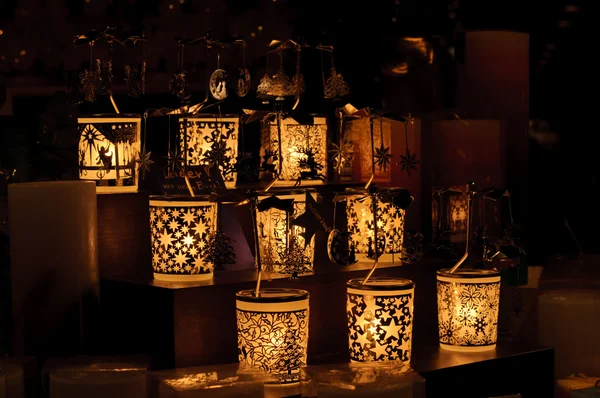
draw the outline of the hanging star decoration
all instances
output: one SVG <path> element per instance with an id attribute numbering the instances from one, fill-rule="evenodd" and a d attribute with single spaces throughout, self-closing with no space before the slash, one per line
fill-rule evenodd
<path id="1" fill-rule="evenodd" d="M 328 151 L 332 156 L 331 160 L 333 163 L 333 167 L 337 170 L 338 174 L 340 174 L 345 165 L 353 160 L 353 146 L 351 142 L 345 140 L 341 146 L 337 144 L 332 144 L 332 149 Z"/>
<path id="2" fill-rule="evenodd" d="M 380 171 L 382 168 L 385 173 L 388 166 L 391 166 L 391 160 L 392 156 L 390 153 L 390 147 L 385 147 L 382 142 L 379 148 L 375 149 L 374 158 L 375 165 L 379 167 Z"/>
<path id="3" fill-rule="evenodd" d="M 397 164 L 401 166 L 401 171 L 402 171 L 406 170 L 409 178 L 411 174 L 411 170 L 417 170 L 417 164 L 421 163 L 420 162 L 419 160 L 416 160 L 416 154 L 411 154 L 409 149 L 407 147 L 405 154 L 400 156 L 401 160 L 401 161 Z"/>
<path id="4" fill-rule="evenodd" d="M 167 167 L 174 170 L 179 169 L 182 167 L 185 161 L 180 151 L 179 151 L 175 150 L 169 150 L 168 153 L 167 160 L 168 162 Z"/>
<path id="5" fill-rule="evenodd" d="M 150 172 L 150 166 L 155 162 L 150 159 L 151 152 L 146 152 L 146 148 L 144 147 L 141 152 L 138 152 L 138 158 L 136 159 L 136 163 L 138 163 L 137 169 L 142 175 L 142 179 L 145 179 L 145 174 L 146 172 Z"/>
<path id="6" fill-rule="evenodd" d="M 291 224 L 301 227 L 305 230 L 299 234 L 304 240 L 305 247 L 307 247 L 315 234 L 322 226 L 322 212 L 320 206 L 310 193 L 307 191 L 306 196 L 305 212 L 291 221 Z"/>

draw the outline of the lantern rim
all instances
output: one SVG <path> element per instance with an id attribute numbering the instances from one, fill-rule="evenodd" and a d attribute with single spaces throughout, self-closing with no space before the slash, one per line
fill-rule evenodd
<path id="1" fill-rule="evenodd" d="M 198 195 L 193 197 L 186 195 L 150 195 L 149 200 L 151 203 L 155 201 L 179 202 L 205 202 L 214 201 L 212 195 Z"/>
<path id="2" fill-rule="evenodd" d="M 436 272 L 437 276 L 449 278 L 464 279 L 478 279 L 494 277 L 501 275 L 500 271 L 495 270 L 481 269 L 458 269 L 451 273 L 449 268 L 447 269 L 441 269 Z"/>
<path id="3" fill-rule="evenodd" d="M 220 119 L 231 118 L 235 118 L 239 119 L 241 115 L 237 114 L 218 114 L 203 113 L 199 114 L 195 114 L 192 116 L 187 116 L 179 115 L 179 118 L 182 119 L 192 120 L 197 119 L 215 119 L 213 120 L 217 121 Z"/>
<path id="4" fill-rule="evenodd" d="M 96 118 L 100 119 L 107 118 L 107 119 L 114 118 L 122 119 L 127 118 L 134 118 L 141 119 L 142 117 L 141 115 L 137 114 L 128 114 L 118 113 L 120 114 L 112 113 L 103 113 L 101 114 L 80 115 L 77 119 L 85 119 Z"/>
<path id="5" fill-rule="evenodd" d="M 318 191 L 314 188 L 289 189 L 281 188 L 276 188 L 274 187 L 267 192 L 263 191 L 258 191 L 257 194 L 260 197 L 270 196 L 285 195 L 295 195 L 307 193 L 315 193 Z"/>
<path id="6" fill-rule="evenodd" d="M 309 292 L 303 289 L 283 288 L 264 288 L 259 290 L 260 296 L 255 296 L 255 290 L 251 289 L 241 290 L 236 293 L 236 299 L 239 301 L 255 303 L 285 303 L 305 300 L 309 298 Z"/>
<path id="7" fill-rule="evenodd" d="M 414 289 L 415 283 L 411 280 L 403 278 L 387 277 L 373 277 L 363 284 L 363 279 L 361 278 L 352 279 L 347 282 L 347 287 L 358 290 L 377 291 L 388 291 L 409 290 Z"/>
<path id="8" fill-rule="evenodd" d="M 363 188 L 365 187 L 359 187 L 355 188 L 353 187 L 349 187 L 351 188 L 346 188 L 340 193 L 341 195 L 348 194 L 353 194 L 362 195 L 367 194 L 369 193 L 368 189 Z M 377 192 L 378 193 L 385 193 L 402 190 L 410 191 L 406 188 L 398 187 L 378 187 Z"/>

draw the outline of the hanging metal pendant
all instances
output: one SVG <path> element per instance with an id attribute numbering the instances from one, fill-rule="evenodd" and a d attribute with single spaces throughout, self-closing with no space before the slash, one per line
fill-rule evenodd
<path id="1" fill-rule="evenodd" d="M 236 92 L 239 97 L 243 97 L 247 95 L 250 89 L 251 79 L 249 71 L 247 68 L 243 68 L 239 70 L 237 81 L 237 85 Z"/>
<path id="2" fill-rule="evenodd" d="M 226 71 L 222 69 L 216 69 L 212 74 L 210 78 L 209 85 L 210 92 L 213 98 L 217 100 L 223 100 L 227 98 L 228 94 L 228 75 Z"/>
<path id="3" fill-rule="evenodd" d="M 328 256 L 331 262 L 344 266 L 351 265 L 357 262 L 355 255 L 355 251 L 350 239 L 350 233 L 346 232 L 341 233 L 336 229 L 332 229 L 328 237 L 327 250 Z"/>

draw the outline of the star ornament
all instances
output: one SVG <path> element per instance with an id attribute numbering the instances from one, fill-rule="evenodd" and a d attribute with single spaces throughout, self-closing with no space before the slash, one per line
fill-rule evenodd
<path id="1" fill-rule="evenodd" d="M 335 169 L 340 173 L 343 168 L 345 164 L 351 162 L 353 158 L 352 144 L 347 142 L 341 145 L 332 144 L 332 149 L 328 151 L 332 156 L 331 160 Z"/>
<path id="2" fill-rule="evenodd" d="M 150 165 L 154 163 L 155 162 L 150 159 L 151 153 L 152 152 L 146 152 L 146 148 L 143 148 L 141 152 L 138 152 L 138 158 L 136 159 L 136 163 L 138 163 L 137 169 L 139 173 L 141 171 L 142 176 L 143 180 L 145 178 L 145 174 L 146 172 L 150 172 Z"/>
<path id="3" fill-rule="evenodd" d="M 419 160 L 416 160 L 416 154 L 411 154 L 408 148 L 407 147 L 405 155 L 401 155 L 400 157 L 401 159 L 399 163 L 398 163 L 401 167 L 401 171 L 402 171 L 406 170 L 409 178 L 411 174 L 411 170 L 417 170 L 417 164 L 421 163 L 420 162 Z"/>
<path id="4" fill-rule="evenodd" d="M 390 147 L 385 147 L 382 142 L 380 147 L 375 150 L 374 156 L 374 160 L 376 167 L 377 165 L 381 171 L 382 168 L 385 173 L 388 166 L 391 166 L 391 160 L 392 156 L 390 153 Z"/>

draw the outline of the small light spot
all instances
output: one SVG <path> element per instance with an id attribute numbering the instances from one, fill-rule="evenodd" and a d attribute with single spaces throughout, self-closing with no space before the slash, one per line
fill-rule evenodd
<path id="1" fill-rule="evenodd" d="M 91 0 L 85 0 L 86 3 L 90 3 Z"/>
<path id="2" fill-rule="evenodd" d="M 17 64 L 20 62 L 19 58 L 15 58 L 14 61 L 14 63 L 18 63 Z"/>
<path id="3" fill-rule="evenodd" d="M 175 7 L 173 6 L 175 5 L 171 4 L 167 7 L 171 10 Z"/>
<path id="4" fill-rule="evenodd" d="M 262 26 L 258 26 L 258 30 L 261 31 L 263 30 L 263 27 Z"/>
<path id="5" fill-rule="evenodd" d="M 393 21 L 394 23 L 398 20 L 397 19 L 396 17 L 392 17 L 391 21 L 392 19 L 392 23 Z"/>
<path id="6" fill-rule="evenodd" d="M 20 51 L 20 55 L 23 56 L 25 56 L 27 53 L 27 51 L 23 49 L 23 50 Z"/>
<path id="7" fill-rule="evenodd" d="M 3 35 L 4 34 L 3 30 L 0 29 L 0 35 Z"/>
<path id="8" fill-rule="evenodd" d="M 250 36 L 254 38 L 256 35 L 256 33 L 255 32 L 251 32 L 250 35 Z"/>
<path id="9" fill-rule="evenodd" d="M 179 0 L 180 5 L 181 4 L 184 4 L 185 0 Z"/>
<path id="10" fill-rule="evenodd" d="M 562 21 L 559 21 L 557 25 L 560 27 L 565 28 L 570 26 L 570 25 L 569 21 L 565 20 L 560 20 Z"/>
<path id="11" fill-rule="evenodd" d="M 580 9 L 580 7 L 576 5 L 566 5 L 564 11 L 567 13 L 577 13 Z"/>
<path id="12" fill-rule="evenodd" d="M 546 49 L 551 50 L 557 49 L 556 48 L 556 44 L 552 43 L 547 43 L 546 45 Z"/>

